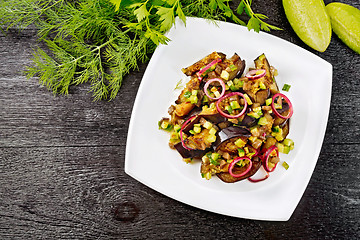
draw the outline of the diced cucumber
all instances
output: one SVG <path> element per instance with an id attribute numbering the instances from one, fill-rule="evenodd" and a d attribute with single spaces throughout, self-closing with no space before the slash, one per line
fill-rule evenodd
<path id="1" fill-rule="evenodd" d="M 264 126 L 262 125 L 267 125 L 268 124 L 268 120 L 264 117 L 261 117 L 258 122 L 258 124 Z"/>
<path id="2" fill-rule="evenodd" d="M 238 138 L 234 143 L 237 147 L 241 148 L 245 146 L 246 142 L 244 141 L 240 138 Z"/>
<path id="3" fill-rule="evenodd" d="M 231 101 L 230 104 L 231 108 L 234 109 L 240 109 L 241 107 L 239 103 L 237 102 L 239 101 Z"/>

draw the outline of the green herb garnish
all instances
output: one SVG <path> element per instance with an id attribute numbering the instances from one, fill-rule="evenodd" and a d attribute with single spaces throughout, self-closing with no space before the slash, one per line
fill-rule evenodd
<path id="1" fill-rule="evenodd" d="M 279 28 L 273 25 L 271 25 L 263 21 L 263 20 L 268 18 L 268 17 L 262 14 L 256 13 L 254 13 L 251 7 L 252 1 L 253 0 L 242 0 L 239 5 L 236 11 L 240 15 L 244 12 L 250 17 L 249 22 L 248 20 L 247 26 L 249 30 L 253 29 L 254 31 L 258 32 L 261 30 L 267 31 L 274 30 L 281 30 L 281 28 Z"/>
<path id="2" fill-rule="evenodd" d="M 285 161 L 282 163 L 282 165 L 286 170 L 288 170 L 289 166 Z"/>
<path id="3" fill-rule="evenodd" d="M 184 97 L 187 98 L 188 98 L 192 95 L 190 91 L 186 91 L 184 94 Z"/>
<path id="4" fill-rule="evenodd" d="M 282 89 L 283 91 L 287 91 L 288 92 L 291 86 L 292 85 L 286 84 L 284 84 Z"/>
<path id="5" fill-rule="evenodd" d="M 36 26 L 39 39 L 47 45 L 47 49 L 37 49 L 33 55 L 33 64 L 27 67 L 27 77 L 37 76 L 41 84 L 45 86 L 55 94 L 68 94 L 71 86 L 90 82 L 90 91 L 93 95 L 94 100 L 109 99 L 114 99 L 118 93 L 125 75 L 134 70 L 138 69 L 138 64 L 147 61 L 158 44 L 165 44 L 170 40 L 163 34 L 174 24 L 175 16 L 186 22 L 185 15 L 217 20 L 228 20 L 243 25 L 258 32 L 260 28 L 266 31 L 279 28 L 266 24 L 262 21 L 266 16 L 254 13 L 251 8 L 251 0 L 242 0 L 235 13 L 229 6 L 229 0 L 124 0 L 80 0 L 76 1 L 56 0 L 8 0 L 0 2 L 0 25 L 3 30 L 27 28 L 31 25 Z M 247 24 L 238 17 L 244 10 L 250 19 Z"/>

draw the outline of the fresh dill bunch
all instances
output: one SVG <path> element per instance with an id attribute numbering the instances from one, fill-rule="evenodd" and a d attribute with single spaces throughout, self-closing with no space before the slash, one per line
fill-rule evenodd
<path id="1" fill-rule="evenodd" d="M 36 27 L 39 39 L 47 45 L 48 49 L 37 49 L 33 55 L 33 64 L 27 67 L 26 73 L 29 78 L 35 76 L 39 77 L 39 82 L 56 94 L 68 94 L 70 86 L 89 83 L 94 100 L 113 99 L 117 96 L 125 75 L 138 68 L 138 64 L 148 60 L 158 44 L 165 44 L 170 40 L 164 34 L 174 23 L 176 16 L 186 23 L 186 16 L 191 16 L 219 20 L 229 20 L 239 24 L 246 25 L 231 9 L 229 5 L 230 0 L 79 0 L 75 1 L 67 0 L 2 0 L 0 4 L 0 28 L 6 30 L 13 28 L 20 29 L 26 28 L 32 25 Z M 259 20 L 264 19 L 263 15 L 253 13 L 250 7 L 251 1 L 242 0 L 237 12 L 244 10 L 247 14 L 251 14 Z M 267 26 L 264 22 L 253 20 L 247 28 L 257 29 L 257 24 Z M 267 30 L 264 26 L 260 28 Z"/>
<path id="2" fill-rule="evenodd" d="M 35 1 L 31 0 L 25 1 L 13 1 L 6 1 L 7 5 L 1 4 L 0 16 L 4 16 L 1 26 L 14 27 L 26 27 L 33 23 L 37 27 L 39 38 L 45 42 L 49 51 L 38 49 L 33 55 L 33 64 L 27 67 L 26 73 L 29 78 L 35 76 L 39 78 L 40 83 L 57 94 L 68 94 L 70 86 L 86 83 L 91 83 L 90 90 L 95 100 L 115 98 L 121 86 L 124 76 L 132 70 L 136 69 L 139 62 L 144 62 L 149 53 L 147 45 L 151 42 L 137 37 L 130 37 L 130 30 L 121 28 L 125 23 L 136 18 L 127 12 L 116 13 L 112 4 L 105 0 L 83 0 L 72 3 L 68 1 Z M 14 13 L 22 13 L 26 11 L 27 15 L 17 15 L 15 19 L 8 16 Z"/>

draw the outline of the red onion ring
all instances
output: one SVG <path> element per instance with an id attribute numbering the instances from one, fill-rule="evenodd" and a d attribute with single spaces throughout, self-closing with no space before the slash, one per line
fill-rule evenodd
<path id="1" fill-rule="evenodd" d="M 204 92 L 208 98 L 213 99 L 211 100 L 216 100 L 220 98 L 224 95 L 226 86 L 225 85 L 225 84 L 222 79 L 217 78 L 213 78 L 215 79 L 212 79 L 206 82 L 206 84 L 204 86 Z M 214 98 L 209 95 L 207 90 L 211 82 L 219 82 L 222 88 L 222 91 L 219 97 Z"/>
<path id="2" fill-rule="evenodd" d="M 269 147 L 266 151 L 263 158 L 263 163 L 264 167 L 267 172 L 273 172 L 275 169 L 278 163 L 276 163 L 274 167 L 271 169 L 269 169 L 268 163 L 270 155 L 275 149 L 277 156 L 278 158 L 279 154 L 278 149 L 276 145 L 272 145 L 274 146 Z"/>
<path id="3" fill-rule="evenodd" d="M 240 177 L 246 174 L 251 170 L 252 166 L 252 162 L 250 158 L 246 156 L 244 157 L 238 157 L 233 160 L 229 165 L 229 169 L 228 170 L 231 176 L 232 176 L 236 178 Z M 249 160 L 249 165 L 247 169 L 243 172 L 239 174 L 234 174 L 232 171 L 235 165 L 235 164 L 241 160 L 243 159 L 245 159 Z"/>
<path id="4" fill-rule="evenodd" d="M 261 166 L 262 172 L 266 173 L 265 174 L 264 177 L 260 178 L 253 178 L 254 174 L 252 177 L 247 178 L 249 181 L 254 183 L 266 180 L 270 175 L 268 171 L 265 170 L 263 166 Z M 258 173 L 260 170 L 259 168 L 259 170 Z"/>
<path id="5" fill-rule="evenodd" d="M 238 92 L 232 92 L 219 98 L 217 102 L 216 103 L 216 107 L 219 113 L 223 116 L 227 118 L 228 118 L 232 119 L 237 118 L 243 115 L 246 111 L 247 106 L 247 102 L 244 95 L 242 93 Z M 244 100 L 244 107 L 242 111 L 239 114 L 235 115 L 226 114 L 226 113 L 222 111 L 219 105 L 222 100 L 231 96 L 234 96 L 232 95 L 237 95 L 241 96 Z"/>
<path id="6" fill-rule="evenodd" d="M 246 73 L 245 77 L 247 77 L 249 79 L 254 80 L 262 77 L 265 76 L 266 72 L 266 70 L 264 69 L 255 69 L 253 70 L 252 70 L 247 73 Z M 261 71 L 261 73 L 257 73 L 260 71 Z"/>
<path id="7" fill-rule="evenodd" d="M 216 59 L 211 62 L 203 68 L 197 72 L 198 79 L 201 80 L 202 80 L 202 79 L 201 75 L 215 64 L 222 61 L 220 57 L 219 59 Z"/>
<path id="8" fill-rule="evenodd" d="M 183 138 L 183 130 L 188 123 L 197 116 L 195 115 L 189 118 L 189 119 L 185 121 L 183 125 L 182 125 L 179 133 L 181 142 L 183 147 L 188 150 L 193 150 L 193 149 L 186 146 L 184 141 Z"/>
<path id="9" fill-rule="evenodd" d="M 253 147 L 249 145 L 246 145 L 251 148 L 255 151 L 255 154 L 251 156 L 254 157 L 255 157 L 259 155 L 260 151 L 260 150 Z M 259 148 L 260 148 L 260 147 L 259 146 Z"/>
<path id="10" fill-rule="evenodd" d="M 279 117 L 283 119 L 287 119 L 291 118 L 291 117 L 293 114 L 293 107 L 291 102 L 290 101 L 284 94 L 280 93 L 276 93 L 272 98 L 271 106 L 273 111 L 277 117 Z M 275 101 L 276 97 L 277 97 L 279 96 L 285 99 L 289 106 L 289 114 L 286 116 L 281 115 L 276 109 L 275 106 Z"/>

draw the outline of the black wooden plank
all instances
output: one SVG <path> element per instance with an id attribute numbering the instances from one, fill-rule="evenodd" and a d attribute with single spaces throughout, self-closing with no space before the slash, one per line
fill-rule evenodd
<path id="1" fill-rule="evenodd" d="M 272 34 L 305 48 L 334 65 L 331 107 L 328 125 L 320 156 L 313 175 L 304 195 L 290 220 L 286 222 L 255 221 L 224 216 L 194 208 L 171 199 L 141 184 L 124 173 L 124 165 L 127 129 L 133 104 L 146 64 L 141 65 L 139 71 L 127 76 L 117 98 L 111 102 L 104 101 L 93 102 L 87 85 L 72 87 L 69 96 L 54 96 L 45 88 L 40 86 L 35 77 L 27 81 L 22 72 L 31 61 L 32 51 L 39 43 L 32 28 L 19 32 L 12 30 L 6 36 L 0 35 L 0 239 L 219 239 L 359 239 L 360 218 L 359 197 L 360 122 L 359 115 L 360 56 L 347 47 L 334 35 L 328 49 L 322 54 L 307 47 L 295 34 L 286 20 L 280 1 L 253 1 L 254 11 L 266 14 L 271 23 L 284 29 L 283 31 L 271 31 Z M 360 8 L 359 0 L 349 0 L 344 2 Z M 223 203 L 235 208 L 237 204 L 244 204 L 240 198 L 238 203 Z"/>
<path id="2" fill-rule="evenodd" d="M 292 218 L 287 222 L 278 223 L 263 221 L 255 221 L 224 216 L 197 209 L 168 198 L 142 185 L 125 174 L 123 170 L 124 147 L 113 146 L 93 147 L 50 147 L 6 148 L 2 150 L 0 165 L 0 182 L 2 183 L 0 205 L 0 236 L 27 238 L 35 235 L 50 238 L 89 238 L 93 239 L 126 238 L 132 239 L 143 236 L 154 238 L 169 238 L 180 239 L 184 237 L 203 239 L 210 235 L 246 238 L 257 236 L 261 239 L 275 238 L 281 236 L 287 239 L 307 235 L 311 240 L 325 235 L 331 239 L 338 239 L 345 233 L 349 239 L 356 239 L 360 214 L 357 182 L 352 180 L 352 176 L 345 174 L 360 167 L 354 156 L 359 157 L 359 149 L 348 146 L 333 145 L 330 151 L 325 151 L 320 159 L 310 183 Z M 342 162 L 327 162 L 333 155 L 337 158 L 344 157 L 354 164 L 347 165 Z M 223 203 L 235 208 L 237 204 L 244 204 L 240 198 L 238 203 Z"/>

